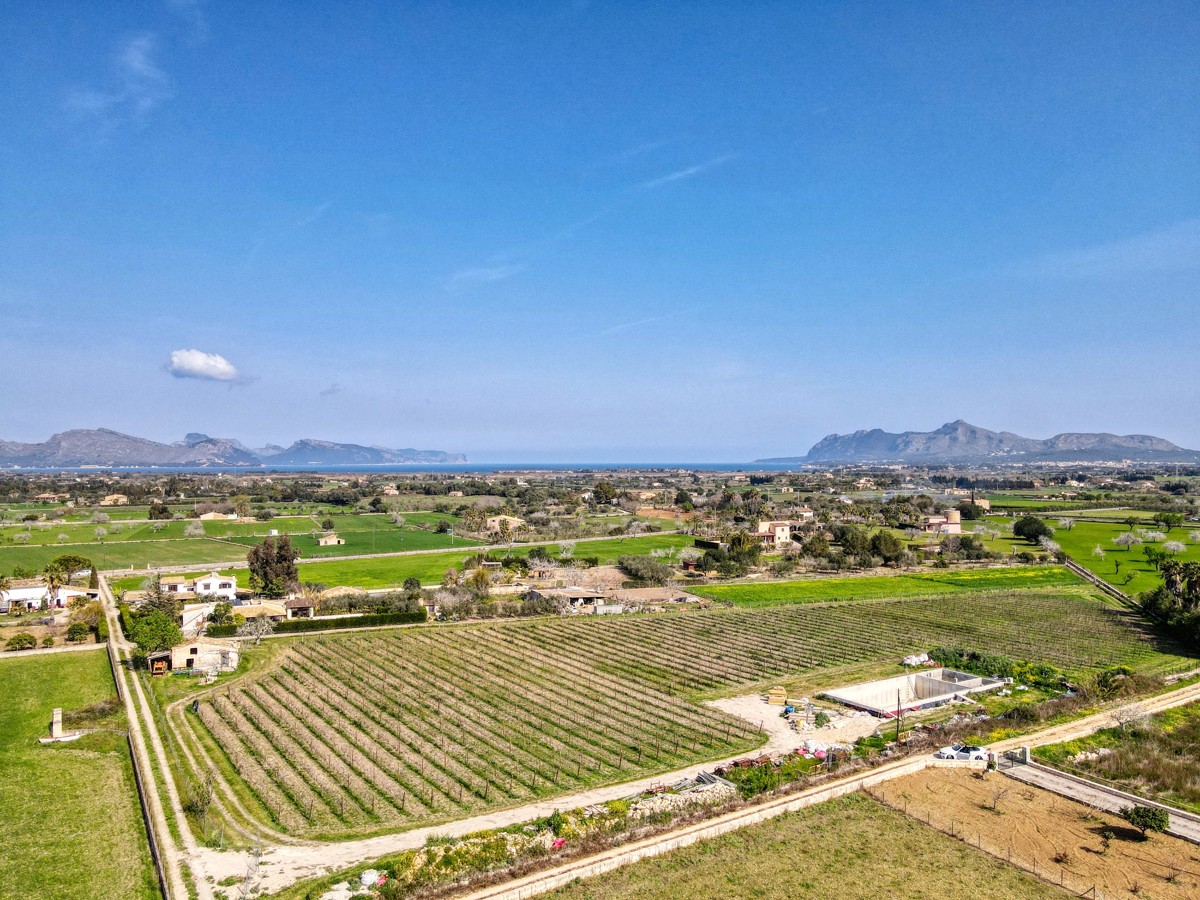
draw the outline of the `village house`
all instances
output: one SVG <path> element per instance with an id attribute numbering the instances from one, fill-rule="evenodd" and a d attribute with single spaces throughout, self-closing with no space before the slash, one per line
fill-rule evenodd
<path id="1" fill-rule="evenodd" d="M 195 671 L 221 673 L 236 671 L 240 661 L 240 652 L 236 643 L 231 641 L 222 641 L 206 638 L 198 638 L 165 651 L 149 654 L 148 661 L 151 674 L 159 675 L 174 671 Z"/>
<path id="2" fill-rule="evenodd" d="M 460 490 L 450 490 L 447 495 L 449 497 L 460 498 L 464 497 L 464 492 Z"/>
<path id="3" fill-rule="evenodd" d="M 199 520 L 204 521 L 227 520 L 232 520 L 237 521 L 238 515 L 234 513 L 206 512 L 198 516 Z"/>
<path id="4" fill-rule="evenodd" d="M 200 603 L 189 603 L 182 606 L 180 623 L 182 632 L 185 638 L 194 638 L 200 636 L 204 631 L 208 623 L 209 618 L 214 611 L 218 601 Z"/>
<path id="5" fill-rule="evenodd" d="M 961 534 L 961 514 L 956 510 L 950 510 L 942 515 L 925 516 L 923 523 L 923 532 L 937 534 Z"/>
<path id="6" fill-rule="evenodd" d="M 127 505 L 129 501 L 127 496 L 122 494 L 111 494 L 106 496 L 99 501 L 99 505 L 103 507 Z"/>
<path id="7" fill-rule="evenodd" d="M 328 532 L 319 536 L 317 540 L 318 545 L 322 547 L 329 546 L 339 546 L 345 544 L 345 539 L 340 537 L 336 532 Z"/>
<path id="8" fill-rule="evenodd" d="M 180 597 L 213 596 L 232 603 L 237 600 L 237 580 L 235 575 L 223 576 L 216 572 L 212 572 L 206 575 L 190 579 L 185 576 L 164 576 L 160 578 L 161 589 L 166 593 Z"/>
<path id="9" fill-rule="evenodd" d="M 565 612 L 586 613 L 593 613 L 597 605 L 603 606 L 609 603 L 607 596 L 599 591 L 577 586 L 569 586 L 558 588 L 532 588 L 527 595 L 531 599 L 549 600 L 554 603 L 558 609 Z"/>
<path id="10" fill-rule="evenodd" d="M 490 533 L 500 533 L 502 530 L 502 523 L 506 523 L 511 534 L 525 527 L 525 520 L 518 517 L 503 515 L 489 516 L 485 521 L 485 526 L 484 531 Z"/>
<path id="11" fill-rule="evenodd" d="M 88 591 L 66 587 L 59 587 L 52 598 L 43 584 L 36 584 L 24 586 L 15 586 L 0 592 L 0 613 L 9 613 L 15 611 L 29 612 L 41 610 L 45 606 L 50 609 L 64 609 L 73 598 L 92 596 Z"/>
<path id="12" fill-rule="evenodd" d="M 795 526 L 791 521 L 781 520 L 783 521 L 758 521 L 756 525 L 754 536 L 769 549 L 783 550 L 792 544 L 792 533 Z"/>

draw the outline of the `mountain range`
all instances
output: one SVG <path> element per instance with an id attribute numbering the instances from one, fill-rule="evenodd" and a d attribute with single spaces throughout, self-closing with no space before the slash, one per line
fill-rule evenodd
<path id="1" fill-rule="evenodd" d="M 442 451 L 387 448 L 309 439 L 298 440 L 286 448 L 273 445 L 253 450 L 236 439 L 214 438 L 202 433 L 188 433 L 182 441 L 166 444 L 102 428 L 70 430 L 53 435 L 43 443 L 26 443 L 0 440 L 0 466 L 42 468 L 93 466 L 108 467 L 160 466 L 165 467 L 222 467 L 380 465 L 466 462 L 466 456 Z"/>
<path id="2" fill-rule="evenodd" d="M 935 464 L 954 462 L 1030 462 L 1097 462 L 1126 460 L 1144 462 L 1200 462 L 1200 452 L 1182 448 L 1162 438 L 1146 435 L 1119 435 L 1104 433 L 1062 433 L 1045 440 L 1027 438 L 1011 432 L 995 432 L 958 420 L 930 432 L 889 433 L 880 429 L 862 430 L 847 435 L 831 434 L 818 441 L 804 457 L 788 457 L 756 460 L 765 463 L 902 463 Z"/>

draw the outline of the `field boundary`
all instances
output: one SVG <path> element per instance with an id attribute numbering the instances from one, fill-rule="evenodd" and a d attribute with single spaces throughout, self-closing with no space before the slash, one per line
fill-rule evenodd
<path id="1" fill-rule="evenodd" d="M 503 884 L 486 887 L 465 895 L 461 900 L 523 900 L 565 885 L 577 879 L 593 877 L 641 860 L 657 856 L 758 823 L 846 795 L 878 783 L 918 772 L 928 767 L 983 768 L 979 762 L 964 762 L 921 757 L 901 761 L 865 772 L 854 777 L 728 813 L 715 819 L 649 838 Z"/>
<path id="2" fill-rule="evenodd" d="M 6 651 L 0 652 L 0 660 L 8 659 L 25 658 L 41 655 L 49 655 L 58 653 L 85 652 L 99 650 L 105 646 L 101 643 L 93 643 L 65 646 L 41 648 L 17 651 Z"/>
<path id="3" fill-rule="evenodd" d="M 1108 595 L 1127 604 L 1134 605 L 1133 599 L 1122 591 L 1095 575 L 1068 557 L 1064 563 L 1066 568 L 1095 586 Z"/>

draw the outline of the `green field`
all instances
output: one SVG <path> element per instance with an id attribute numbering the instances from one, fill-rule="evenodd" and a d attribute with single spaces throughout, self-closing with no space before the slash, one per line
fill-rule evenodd
<path id="1" fill-rule="evenodd" d="M 837 670 L 861 663 L 893 663 L 908 653 L 943 646 L 975 647 L 1076 672 L 1123 665 L 1148 673 L 1177 672 L 1195 664 L 1128 610 L 1107 605 L 1079 589 L 1042 589 L 850 603 L 618 616 L 549 618 L 463 625 L 438 625 L 272 642 L 273 664 L 229 686 L 200 693 L 199 714 L 182 713 L 182 722 L 204 742 L 216 767 L 273 827 L 299 835 L 345 837 L 434 823 L 730 755 L 762 741 L 744 724 L 697 702 L 705 698 L 750 693 L 797 676 Z"/>
<path id="2" fill-rule="evenodd" d="M 928 572 L 890 576 L 870 576 L 814 579 L 780 582 L 715 585 L 693 588 L 690 593 L 747 608 L 828 601 L 872 599 L 976 591 L 1026 589 L 1078 585 L 1083 581 L 1058 565 L 1007 568 Z"/>
<path id="3" fill-rule="evenodd" d="M 116 701 L 115 689 L 106 653 L 98 651 L 0 660 L 0 828 L 3 850 L 0 854 L 0 898 L 41 897 L 86 900 L 111 897 L 152 898 L 159 896 L 139 807 L 126 740 L 122 732 L 104 731 L 87 735 L 75 742 L 43 746 L 36 739 L 48 734 L 52 708 L 62 707 L 70 729 L 70 713 L 91 707 L 96 713 L 78 727 L 125 729 L 123 708 L 117 704 L 107 711 L 93 705 Z"/>
<path id="4" fill-rule="evenodd" d="M 1132 596 L 1158 586 L 1162 582 L 1156 569 L 1146 562 L 1141 545 L 1127 550 L 1113 544 L 1113 538 L 1131 531 L 1124 523 L 1076 522 L 1070 529 L 1059 527 L 1052 515 L 1046 519 L 1055 530 L 1053 538 L 1075 562 Z M 1189 523 L 1165 533 L 1165 541 L 1148 541 L 1146 545 L 1161 548 L 1166 541 L 1175 541 L 1184 544 L 1184 550 L 1175 557 L 1181 561 L 1200 560 L 1200 543 L 1192 543 L 1189 536 L 1192 531 L 1200 530 L 1200 525 Z M 1039 553 L 1038 548 L 1021 541 L 1014 541 L 1009 537 L 995 540 L 995 544 L 1010 543 L 1015 550 L 1028 550 Z M 1161 530 L 1148 523 L 1136 527 L 1132 532 Z M 1104 551 L 1104 558 L 1093 556 L 1093 549 L 1098 546 Z M 989 519 L 989 522 L 1006 521 Z"/>
<path id="5" fill-rule="evenodd" d="M 182 540 L 109 543 L 82 545 L 65 545 L 30 547 L 0 547 L 0 573 L 12 573 L 17 566 L 28 569 L 41 570 L 55 557 L 63 553 L 77 553 L 93 560 L 102 571 L 126 568 L 143 569 L 147 566 L 178 566 L 204 565 L 242 560 L 246 557 L 244 548 L 234 544 L 197 538 Z"/>
<path id="6" fill-rule="evenodd" d="M 424 584 L 438 584 L 449 567 L 461 567 L 463 560 L 483 550 L 502 555 L 508 551 L 516 555 L 527 555 L 529 547 L 519 547 L 509 550 L 500 545 L 462 553 L 420 554 L 372 559 L 302 563 L 299 570 L 302 580 L 334 585 L 356 586 L 370 589 L 398 586 L 408 577 L 416 577 Z M 693 537 L 686 535 L 645 535 L 632 537 L 578 542 L 575 547 L 576 557 L 598 557 L 601 564 L 613 563 L 619 556 L 646 554 L 652 550 L 675 549 L 692 545 Z M 552 555 L 557 556 L 560 550 L 559 544 L 546 545 Z"/>
<path id="7" fill-rule="evenodd" d="M 544 896 L 572 900 L 748 900 L 792 900 L 800 898 L 859 898 L 873 900 L 888 896 L 953 898 L 984 897 L 994 900 L 1025 900 L 1029 898 L 1064 898 L 1071 895 L 858 793 L 794 812 L 564 887 Z"/>

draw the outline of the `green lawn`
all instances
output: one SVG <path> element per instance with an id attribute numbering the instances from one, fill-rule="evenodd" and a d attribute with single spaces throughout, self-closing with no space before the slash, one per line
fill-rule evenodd
<path id="1" fill-rule="evenodd" d="M 855 600 L 926 595 L 972 591 L 1024 589 L 1082 584 L 1081 580 L 1061 566 L 1031 566 L 996 569 L 927 572 L 889 576 L 868 576 L 706 586 L 692 589 L 691 593 L 743 607 L 758 607 L 840 600 Z"/>
<path id="2" fill-rule="evenodd" d="M 83 727 L 125 729 L 123 707 L 116 705 L 104 712 L 93 705 L 116 700 L 115 688 L 105 652 L 97 651 L 0 660 L 0 832 L 3 836 L 3 851 L 0 855 L 0 897 L 11 898 L 154 898 L 159 896 L 139 808 L 125 736 L 109 731 L 86 735 L 73 743 L 41 746 L 36 738 L 48 734 L 52 708 L 61 706 L 66 714 L 92 707 L 96 712 Z"/>

